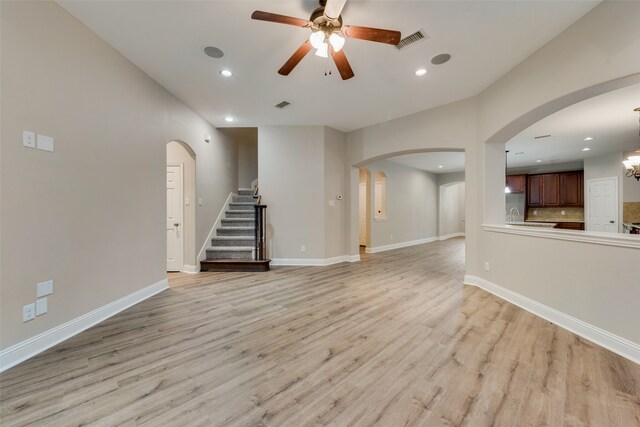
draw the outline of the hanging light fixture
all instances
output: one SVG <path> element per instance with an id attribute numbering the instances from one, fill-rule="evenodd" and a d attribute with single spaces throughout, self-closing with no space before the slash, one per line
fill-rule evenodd
<path id="1" fill-rule="evenodd" d="M 511 191 L 507 184 L 506 179 L 507 174 L 507 170 L 508 154 L 509 150 L 506 150 L 505 153 L 505 188 L 504 192 L 507 194 L 511 193 Z"/>
<path id="2" fill-rule="evenodd" d="M 627 160 L 624 160 L 623 163 L 626 169 L 626 177 L 635 177 L 636 181 L 640 181 L 640 150 L 637 150 L 634 155 L 628 157 Z M 633 110 L 639 113 L 639 138 L 640 136 L 640 107 Z"/>

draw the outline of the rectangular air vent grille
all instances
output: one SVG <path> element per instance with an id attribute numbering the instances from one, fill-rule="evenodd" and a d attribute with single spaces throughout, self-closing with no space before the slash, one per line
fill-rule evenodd
<path id="1" fill-rule="evenodd" d="M 290 102 L 286 101 L 283 101 L 275 105 L 276 108 L 282 109 L 290 105 Z"/>
<path id="2" fill-rule="evenodd" d="M 422 30 L 420 30 L 400 40 L 400 42 L 396 45 L 397 49 L 401 50 L 422 40 L 428 37 L 427 36 Z"/>

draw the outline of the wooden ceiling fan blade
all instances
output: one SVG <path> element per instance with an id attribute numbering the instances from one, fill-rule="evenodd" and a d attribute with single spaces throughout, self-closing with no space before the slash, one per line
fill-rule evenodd
<path id="1" fill-rule="evenodd" d="M 252 19 L 283 24 L 296 26 L 303 27 L 307 27 L 312 24 L 307 20 L 288 16 L 276 14 L 268 12 L 260 11 L 254 11 L 251 16 Z"/>
<path id="2" fill-rule="evenodd" d="M 341 76 L 343 80 L 347 80 L 354 77 L 354 73 L 345 54 L 343 50 L 336 52 L 331 48 L 331 53 L 332 57 Z"/>
<path id="3" fill-rule="evenodd" d="M 346 26 L 343 28 L 343 32 L 347 37 L 395 45 L 399 43 L 401 39 L 401 33 L 398 31 L 374 28 L 358 26 Z"/>
<path id="4" fill-rule="evenodd" d="M 290 74 L 290 73 L 311 49 L 312 47 L 310 41 L 307 39 L 285 63 L 278 71 L 279 74 L 286 76 Z"/>
<path id="5" fill-rule="evenodd" d="M 338 19 L 347 0 L 327 0 L 324 10 L 324 15 L 332 19 Z"/>

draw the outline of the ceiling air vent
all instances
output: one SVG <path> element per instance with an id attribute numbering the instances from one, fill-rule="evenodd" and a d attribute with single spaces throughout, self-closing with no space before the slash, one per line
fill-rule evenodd
<path id="1" fill-rule="evenodd" d="M 276 108 L 282 109 L 290 105 L 290 102 L 286 101 L 283 101 L 275 105 Z"/>
<path id="2" fill-rule="evenodd" d="M 396 46 L 397 50 L 402 50 L 428 37 L 422 30 L 420 30 L 400 40 L 400 42 Z"/>
<path id="3" fill-rule="evenodd" d="M 543 135 L 535 136 L 534 139 L 541 139 L 551 137 L 551 135 L 549 134 L 545 134 L 547 135 Z"/>

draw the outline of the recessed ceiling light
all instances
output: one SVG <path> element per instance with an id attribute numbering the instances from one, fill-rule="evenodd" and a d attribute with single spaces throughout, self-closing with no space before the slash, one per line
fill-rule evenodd
<path id="1" fill-rule="evenodd" d="M 583 152 L 590 151 L 591 151 L 591 148 L 587 147 L 586 147 L 582 149 Z"/>
<path id="2" fill-rule="evenodd" d="M 235 118 L 231 116 L 227 116 L 224 118 L 225 122 L 234 122 L 235 120 Z"/>
<path id="3" fill-rule="evenodd" d="M 224 69 L 220 71 L 220 74 L 224 77 L 231 77 L 233 75 L 232 71 L 231 71 L 227 69 Z"/>
<path id="4" fill-rule="evenodd" d="M 543 161 L 539 159 L 534 162 L 539 163 Z"/>
<path id="5" fill-rule="evenodd" d="M 443 165 L 438 165 L 438 167 L 439 169 L 443 168 Z"/>
<path id="6" fill-rule="evenodd" d="M 589 141 L 595 139 L 592 137 L 588 137 L 584 138 L 584 141 Z"/>
<path id="7" fill-rule="evenodd" d="M 423 76 L 427 74 L 427 69 L 423 68 L 419 68 L 421 69 L 418 69 L 414 72 L 415 76 Z"/>

